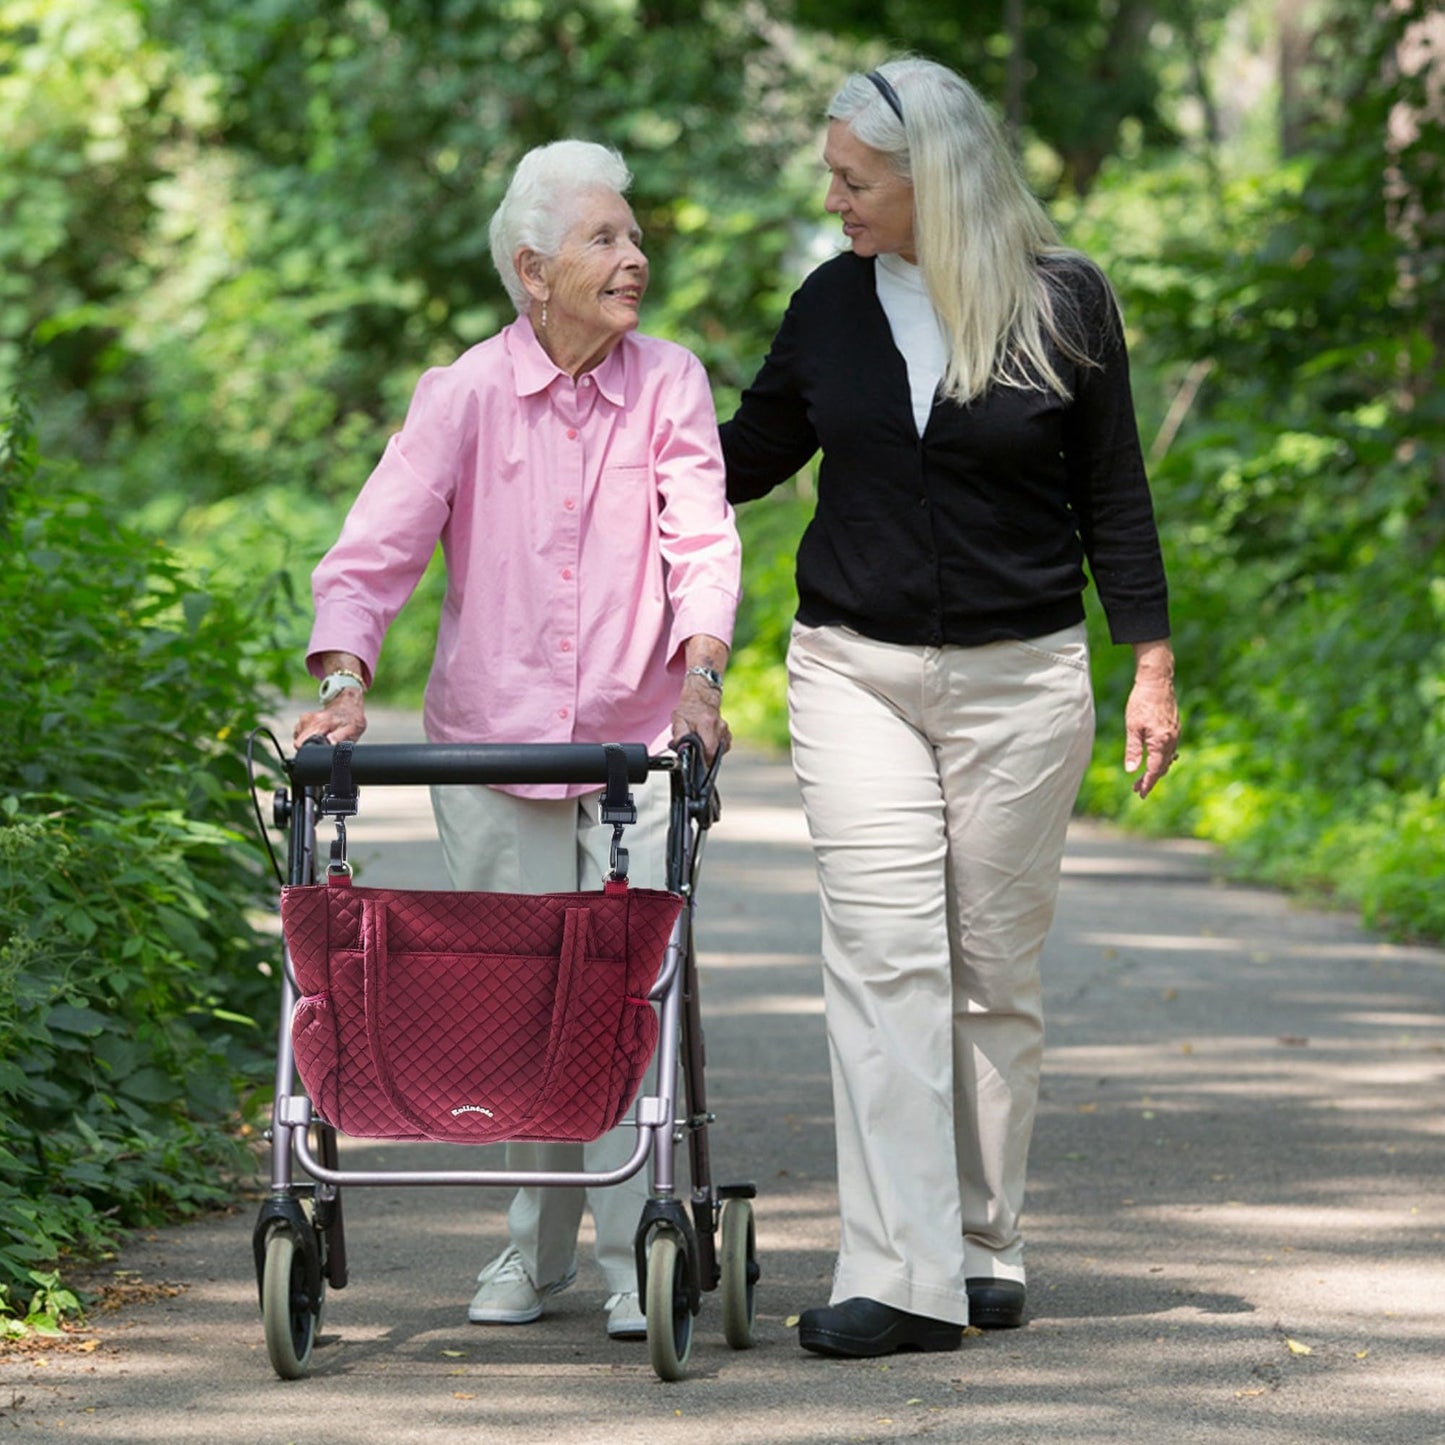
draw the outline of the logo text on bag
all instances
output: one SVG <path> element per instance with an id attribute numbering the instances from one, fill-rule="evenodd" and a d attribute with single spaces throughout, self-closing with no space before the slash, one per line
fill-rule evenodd
<path id="1" fill-rule="evenodd" d="M 483 1106 L 468 1104 L 451 1109 L 450 1113 L 454 1117 L 466 1113 L 473 1112 L 482 1114 L 488 1117 L 494 1117 L 493 1111 Z"/>

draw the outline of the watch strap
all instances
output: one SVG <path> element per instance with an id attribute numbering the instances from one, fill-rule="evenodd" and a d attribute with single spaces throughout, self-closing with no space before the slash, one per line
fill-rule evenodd
<path id="1" fill-rule="evenodd" d="M 721 674 L 714 668 L 703 665 L 694 665 L 686 669 L 685 676 L 698 676 L 704 679 L 711 687 L 720 692 L 723 690 L 723 680 Z"/>
<path id="2" fill-rule="evenodd" d="M 323 678 L 320 685 L 320 699 L 323 704 L 329 704 L 342 691 L 352 689 L 365 693 L 364 679 L 357 673 L 349 669 L 336 669 Z"/>

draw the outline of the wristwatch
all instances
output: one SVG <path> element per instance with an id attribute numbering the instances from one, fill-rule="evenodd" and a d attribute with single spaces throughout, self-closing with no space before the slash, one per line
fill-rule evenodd
<path id="1" fill-rule="evenodd" d="M 327 675 L 320 684 L 320 700 L 323 706 L 329 705 L 342 691 L 353 689 L 365 693 L 364 681 L 358 673 L 345 669 L 339 669 Z"/>
<path id="2" fill-rule="evenodd" d="M 720 692 L 723 690 L 723 680 L 721 674 L 714 668 L 704 665 L 690 666 L 686 671 L 685 676 L 698 676 L 704 679 L 711 687 Z"/>

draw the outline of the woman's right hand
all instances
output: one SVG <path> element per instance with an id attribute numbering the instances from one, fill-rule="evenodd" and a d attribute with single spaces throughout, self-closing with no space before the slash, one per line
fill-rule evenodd
<path id="1" fill-rule="evenodd" d="M 360 738 L 367 726 L 363 693 L 357 688 L 346 688 L 340 692 L 327 707 L 303 714 L 294 727 L 293 742 L 298 747 L 311 738 L 323 736 L 328 744 L 335 745 L 348 740 L 354 741 Z"/>

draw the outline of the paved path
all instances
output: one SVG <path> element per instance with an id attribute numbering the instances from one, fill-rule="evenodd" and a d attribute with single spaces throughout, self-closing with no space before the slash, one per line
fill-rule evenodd
<path id="1" fill-rule="evenodd" d="M 718 1178 L 756 1178 L 761 1264 L 759 1348 L 734 1353 L 723 1343 L 718 1297 L 706 1296 L 688 1380 L 665 1386 L 651 1374 L 644 1347 L 606 1340 L 600 1276 L 591 1260 L 538 1326 L 482 1329 L 464 1322 L 474 1274 L 501 1241 L 505 1192 L 422 1189 L 348 1192 L 351 1287 L 332 1296 L 311 1379 L 283 1384 L 266 1363 L 250 1255 L 253 1199 L 231 1215 L 137 1239 L 113 1266 L 156 1297 L 95 1320 L 93 1352 L 0 1359 L 0 1439 L 349 1445 L 407 1442 L 867 1442 L 899 1439 L 1101 1445 L 1445 1441 L 1445 1229 L 1440 1204 L 1443 953 L 1381 944 L 1343 918 L 1300 909 L 1273 892 L 1220 884 L 1200 847 L 1128 840 L 1087 825 L 1073 830 L 1058 921 L 1045 958 L 1051 1028 L 1028 1214 L 1032 1321 L 1023 1331 L 967 1339 L 960 1353 L 843 1364 L 799 1351 L 787 1318 L 825 1297 L 835 1238 L 830 1110 L 817 964 L 816 904 L 807 841 L 786 765 L 736 756 L 723 773 L 724 814 L 704 857 L 699 934 Z M 373 788 L 351 835 L 373 881 L 431 882 L 438 868 L 422 796 Z M 455 1168 L 467 1151 L 440 1149 L 432 1162 Z M 348 1161 L 397 1153 L 353 1145 Z"/>

